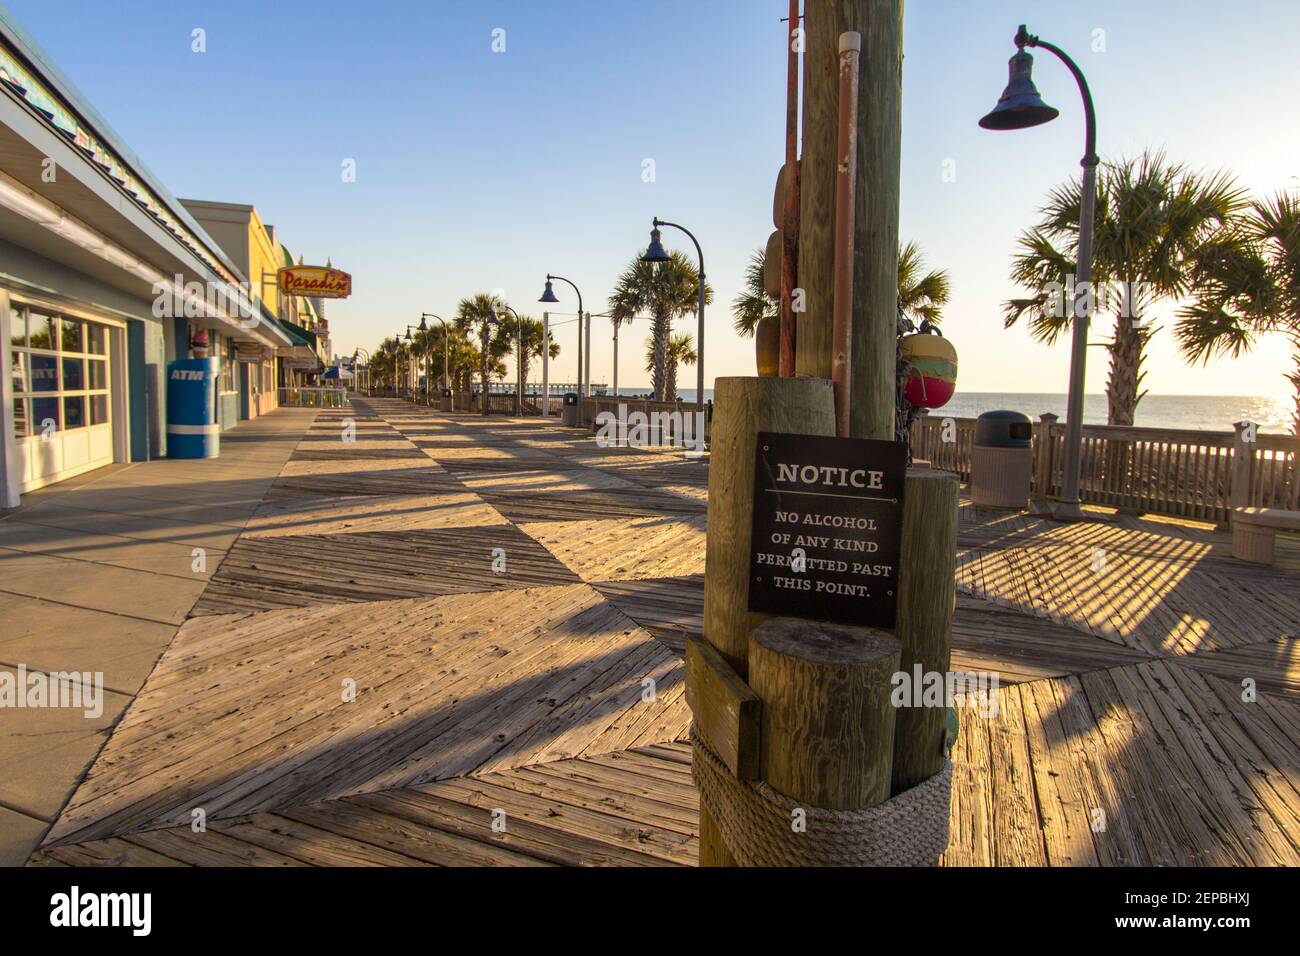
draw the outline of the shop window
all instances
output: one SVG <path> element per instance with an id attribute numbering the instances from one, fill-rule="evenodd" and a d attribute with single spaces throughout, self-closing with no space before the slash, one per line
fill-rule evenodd
<path id="1" fill-rule="evenodd" d="M 55 322 L 48 316 L 36 313 L 29 313 L 28 318 L 29 347 L 33 349 L 40 349 L 52 351 L 56 348 Z"/>
<path id="2" fill-rule="evenodd" d="M 82 325 L 81 321 L 62 319 L 62 341 L 61 350 L 67 352 L 80 353 L 84 352 Z"/>
<path id="3" fill-rule="evenodd" d="M 233 392 L 237 390 L 237 382 L 236 375 L 237 363 L 234 342 L 232 338 L 221 338 L 222 347 L 220 353 L 221 357 L 220 380 L 220 391 L 225 392 Z"/>
<path id="4" fill-rule="evenodd" d="M 62 361 L 62 391 L 81 391 L 85 389 L 84 364 L 82 359 L 64 357 Z"/>
<path id="5" fill-rule="evenodd" d="M 53 392 L 58 390 L 57 358 L 51 355 L 31 354 L 31 389 L 35 392 Z"/>
<path id="6" fill-rule="evenodd" d="M 27 321 L 25 312 L 20 309 L 10 307 L 11 345 L 18 347 L 26 347 Z"/>
<path id="7" fill-rule="evenodd" d="M 56 398 L 48 397 L 34 398 L 31 402 L 32 413 L 31 421 L 34 434 L 41 434 L 60 430 L 60 401 Z"/>
<path id="8" fill-rule="evenodd" d="M 108 329 L 93 322 L 45 314 L 16 306 L 11 310 L 12 386 L 14 394 L 14 434 L 20 438 L 32 438 L 52 432 L 110 423 L 109 378 L 107 365 Z"/>
<path id="9" fill-rule="evenodd" d="M 14 426 L 15 436 L 19 438 L 26 437 L 31 434 L 30 428 L 29 417 L 27 411 L 29 403 L 28 400 L 20 398 L 13 399 L 14 411 Z"/>
<path id="10" fill-rule="evenodd" d="M 65 396 L 63 400 L 64 418 L 64 429 L 70 429 L 78 428 L 86 426 L 85 413 L 85 397 L 80 395 Z"/>

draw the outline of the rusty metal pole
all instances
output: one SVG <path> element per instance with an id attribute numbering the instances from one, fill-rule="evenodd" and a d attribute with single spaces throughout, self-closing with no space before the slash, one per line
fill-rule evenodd
<path id="1" fill-rule="evenodd" d="M 799 51 L 804 44 L 799 11 L 799 0 L 790 0 L 787 43 L 787 116 L 785 161 L 790 172 L 790 182 L 784 212 L 781 280 L 779 376 L 788 377 L 795 375 L 796 319 L 793 307 L 793 297 L 797 282 L 799 222 L 798 122 L 799 116 Z"/>
<path id="2" fill-rule="evenodd" d="M 835 401 L 837 435 L 849 438 L 852 373 L 853 272 L 854 266 L 859 65 L 861 34 L 848 30 L 839 36 L 839 88 L 834 262 L 834 293 L 832 339 L 832 378 Z"/>

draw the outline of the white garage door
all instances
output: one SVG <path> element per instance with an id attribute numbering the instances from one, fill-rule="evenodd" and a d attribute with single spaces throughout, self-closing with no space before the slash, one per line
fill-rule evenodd
<path id="1" fill-rule="evenodd" d="M 102 324 L 15 304 L 10 309 L 11 366 L 15 437 L 20 487 L 23 493 L 110 463 L 114 456 L 109 365 L 110 329 Z"/>

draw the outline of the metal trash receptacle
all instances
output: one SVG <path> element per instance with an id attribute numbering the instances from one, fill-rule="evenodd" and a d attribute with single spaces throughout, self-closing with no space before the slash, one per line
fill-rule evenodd
<path id="1" fill-rule="evenodd" d="M 1033 456 L 1032 447 L 1032 424 L 1028 416 L 1015 411 L 999 410 L 984 413 L 978 417 L 972 450 L 970 487 L 973 502 L 980 506 L 1019 509 L 1027 509 L 1030 494 Z"/>
<path id="2" fill-rule="evenodd" d="M 577 393 L 568 392 L 564 396 L 563 401 L 562 424 L 566 426 L 580 426 L 580 411 L 579 398 Z"/>
<path id="3" fill-rule="evenodd" d="M 452 411 L 453 394 L 451 389 L 445 388 L 441 390 L 439 411 L 448 412 Z"/>

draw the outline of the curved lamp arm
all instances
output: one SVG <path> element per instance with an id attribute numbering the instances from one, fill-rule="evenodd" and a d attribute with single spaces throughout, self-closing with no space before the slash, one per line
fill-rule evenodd
<path id="1" fill-rule="evenodd" d="M 1022 24 L 1014 39 L 1017 47 L 1040 47 L 1049 51 L 1064 63 L 1076 81 L 1082 97 L 1084 107 L 1086 128 L 1085 145 L 1085 154 L 1081 162 L 1082 167 L 1095 167 L 1100 163 L 1096 151 L 1096 122 L 1094 106 L 1089 87 L 1083 73 L 1073 59 L 1060 48 L 1031 34 L 1030 35 Z"/>
<path id="2" fill-rule="evenodd" d="M 686 234 L 691 240 L 695 246 L 699 263 L 699 270 L 701 283 L 705 277 L 704 258 L 700 244 L 694 235 L 688 229 L 678 224 L 662 220 L 656 217 L 652 221 L 655 228 L 663 226 L 668 226 L 679 230 Z"/>
<path id="3" fill-rule="evenodd" d="M 565 277 L 548 273 L 546 277 L 548 281 L 554 280 L 558 280 L 566 283 L 574 290 L 578 300 L 580 322 L 583 309 L 581 293 L 575 283 Z"/>

